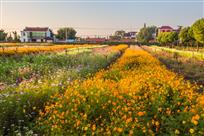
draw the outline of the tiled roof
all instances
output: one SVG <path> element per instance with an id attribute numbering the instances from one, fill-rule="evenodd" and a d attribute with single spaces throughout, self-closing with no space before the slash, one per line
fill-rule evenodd
<path id="1" fill-rule="evenodd" d="M 158 29 L 174 29 L 172 27 L 168 26 L 162 26 Z"/>
<path id="2" fill-rule="evenodd" d="M 26 31 L 43 31 L 44 32 L 49 30 L 49 28 L 47 27 L 27 27 L 23 30 Z"/>

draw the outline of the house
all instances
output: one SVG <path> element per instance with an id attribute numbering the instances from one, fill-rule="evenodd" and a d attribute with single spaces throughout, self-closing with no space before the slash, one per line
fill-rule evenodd
<path id="1" fill-rule="evenodd" d="M 158 33 L 167 32 L 172 32 L 174 29 L 172 27 L 168 26 L 162 26 L 158 28 Z"/>
<path id="2" fill-rule="evenodd" d="M 171 31 L 178 32 L 178 34 L 181 29 L 181 26 L 178 27 L 178 29 L 173 29 L 172 27 L 168 26 L 162 26 L 158 28 L 158 33 L 165 32 L 173 32 Z"/>
<path id="3" fill-rule="evenodd" d="M 53 39 L 54 41 L 52 30 L 47 27 L 27 27 L 22 31 L 21 32 L 21 36 L 20 38 L 21 42 L 53 42 Z"/>
<path id="4" fill-rule="evenodd" d="M 136 37 L 136 33 L 138 32 L 128 32 L 124 34 L 124 38 L 127 39 L 135 39 Z"/>

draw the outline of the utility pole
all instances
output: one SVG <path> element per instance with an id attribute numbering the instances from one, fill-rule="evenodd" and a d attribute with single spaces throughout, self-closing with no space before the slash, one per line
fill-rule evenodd
<path id="1" fill-rule="evenodd" d="M 65 26 L 65 33 L 66 43 L 67 41 L 67 28 Z"/>

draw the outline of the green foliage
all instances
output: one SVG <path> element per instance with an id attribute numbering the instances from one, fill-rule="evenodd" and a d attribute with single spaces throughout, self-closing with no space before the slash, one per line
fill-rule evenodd
<path id="1" fill-rule="evenodd" d="M 204 18 L 198 20 L 192 25 L 192 29 L 193 31 L 194 37 L 196 40 L 198 42 L 203 44 L 204 42 Z"/>
<path id="2" fill-rule="evenodd" d="M 0 41 L 5 41 L 7 36 L 7 32 L 6 34 L 2 28 L 0 31 Z"/>
<path id="3" fill-rule="evenodd" d="M 116 37 L 122 39 L 120 38 L 124 38 L 125 32 L 126 31 L 121 30 L 120 31 L 116 31 L 114 35 Z"/>
<path id="4" fill-rule="evenodd" d="M 156 31 L 156 27 L 154 26 L 150 26 L 152 27 L 144 27 L 141 29 L 140 30 L 140 31 L 137 36 L 137 40 L 140 42 L 148 43 L 148 42 L 154 38 L 153 35 Z"/>
<path id="5" fill-rule="evenodd" d="M 157 38 L 157 41 L 161 43 L 162 44 L 172 44 L 176 42 L 177 42 L 178 38 L 178 36 L 177 32 L 163 32 L 159 34 Z"/>
<path id="6" fill-rule="evenodd" d="M 179 38 L 181 42 L 181 43 L 185 43 L 189 41 L 189 32 L 188 32 L 190 28 L 191 27 L 184 27 L 186 28 L 182 28 L 179 34 Z"/>
<path id="7" fill-rule="evenodd" d="M 158 38 L 157 36 L 157 41 L 162 44 L 164 44 L 168 43 L 168 39 L 167 36 L 168 38 L 168 33 L 166 32 L 162 32 L 164 33 L 159 33 Z"/>
<path id="8" fill-rule="evenodd" d="M 177 42 L 178 38 L 178 33 L 176 32 L 170 32 L 168 35 L 168 41 L 169 43 L 173 43 Z"/>
<path id="9" fill-rule="evenodd" d="M 8 37 L 7 36 L 7 41 L 10 42 L 14 41 L 13 40 L 13 39 L 10 33 Z"/>
<path id="10" fill-rule="evenodd" d="M 61 40 L 70 39 L 75 39 L 76 33 L 77 33 L 75 29 L 67 27 L 63 28 L 60 28 L 57 32 L 57 33 L 56 37 Z"/>
<path id="11" fill-rule="evenodd" d="M 13 41 L 16 42 L 20 42 L 20 37 L 15 30 L 13 33 L 14 36 Z"/>

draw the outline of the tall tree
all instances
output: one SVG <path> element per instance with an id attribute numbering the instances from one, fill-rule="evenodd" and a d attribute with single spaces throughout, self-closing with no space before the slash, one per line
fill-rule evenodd
<path id="1" fill-rule="evenodd" d="M 137 39 L 139 42 L 143 42 L 148 43 L 149 41 L 154 39 L 154 35 L 156 32 L 156 27 L 154 26 L 150 26 L 152 27 L 145 27 L 141 28 L 137 36 Z"/>
<path id="2" fill-rule="evenodd" d="M 168 38 L 169 32 L 161 32 L 163 33 L 159 33 L 159 35 L 157 37 L 157 41 L 161 44 L 167 45 L 168 41 Z"/>
<path id="3" fill-rule="evenodd" d="M 198 20 L 192 25 L 193 35 L 194 33 L 194 38 L 195 38 L 197 42 L 202 43 L 204 43 L 204 18 Z"/>
<path id="4" fill-rule="evenodd" d="M 16 31 L 13 32 L 14 39 L 13 37 L 14 42 L 19 42 L 20 40 L 20 38 Z"/>
<path id="5" fill-rule="evenodd" d="M 56 37 L 61 40 L 71 39 L 75 39 L 76 37 L 76 33 L 77 33 L 75 29 L 67 27 L 65 28 L 60 28 L 57 32 L 57 33 Z"/>
<path id="6" fill-rule="evenodd" d="M 7 36 L 7 32 L 6 34 L 2 28 L 0 31 L 0 42 L 3 41 L 5 41 Z"/>
<path id="7" fill-rule="evenodd" d="M 189 33 L 189 31 L 190 27 L 184 27 L 184 29 L 183 27 L 179 33 L 179 39 L 182 44 L 187 44 L 188 43 L 190 38 Z"/>
<path id="8" fill-rule="evenodd" d="M 7 41 L 10 42 L 14 41 L 13 40 L 12 35 L 11 37 L 11 32 L 7 38 Z"/>
<path id="9" fill-rule="evenodd" d="M 169 45 L 171 44 L 172 46 L 177 43 L 178 39 L 178 36 L 177 32 L 163 32 L 159 34 L 157 38 L 157 41 L 162 44 Z"/>
<path id="10" fill-rule="evenodd" d="M 204 44 L 204 18 L 198 20 L 192 25 L 192 29 L 194 37 L 197 43 L 197 52 L 199 50 L 199 46 L 200 44 Z"/>
<path id="11" fill-rule="evenodd" d="M 185 27 L 181 29 L 181 32 L 180 30 L 178 37 L 179 35 L 179 38 L 180 42 L 188 47 L 188 45 L 193 45 L 191 44 L 195 41 L 192 29 L 191 27 Z"/>
<path id="12" fill-rule="evenodd" d="M 167 38 L 168 36 L 168 43 L 172 45 L 172 46 L 177 43 L 178 39 L 178 33 L 176 32 L 169 32 Z"/>
<path id="13" fill-rule="evenodd" d="M 120 30 L 118 31 L 116 31 L 114 35 L 116 37 L 121 39 L 124 38 L 125 32 L 126 31 Z"/>

